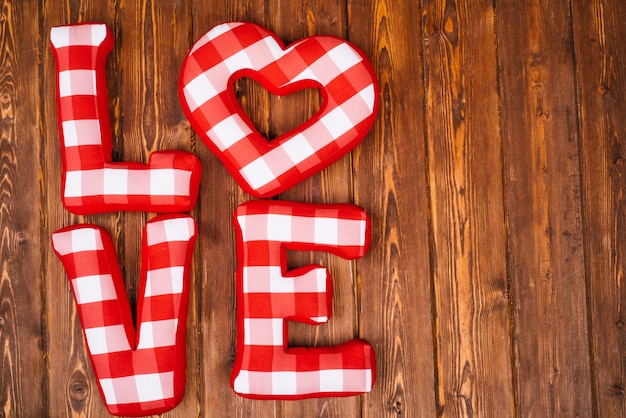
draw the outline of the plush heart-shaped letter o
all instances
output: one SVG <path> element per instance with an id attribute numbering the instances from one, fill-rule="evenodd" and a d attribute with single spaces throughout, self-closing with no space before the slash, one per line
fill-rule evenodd
<path id="1" fill-rule="evenodd" d="M 376 118 L 379 88 L 372 68 L 364 54 L 355 47 L 342 39 L 326 36 L 316 36 L 303 39 L 285 48 L 275 35 L 267 30 L 251 23 L 233 22 L 216 26 L 197 41 L 188 54 L 182 68 L 179 89 L 182 106 L 194 129 L 200 137 L 219 158 L 244 190 L 255 197 L 273 197 L 332 164 L 356 146 L 368 133 Z M 323 97 L 321 110 L 304 124 L 270 142 L 260 134 L 243 111 L 235 96 L 233 84 L 236 79 L 247 76 L 253 78 L 274 94 L 284 95 L 306 88 L 319 88 Z"/>

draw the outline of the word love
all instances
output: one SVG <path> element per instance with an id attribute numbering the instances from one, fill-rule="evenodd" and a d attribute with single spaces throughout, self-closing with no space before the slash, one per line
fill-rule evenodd
<path id="1" fill-rule="evenodd" d="M 189 273 L 197 229 L 194 219 L 182 213 L 193 209 L 197 200 L 202 168 L 198 159 L 187 151 L 162 151 L 151 154 L 148 164 L 113 162 L 105 68 L 106 58 L 115 42 L 104 24 L 80 24 L 52 28 L 51 43 L 56 62 L 58 118 L 62 158 L 62 202 L 69 211 L 82 215 L 118 211 L 139 211 L 162 213 L 145 224 L 141 252 L 141 274 L 135 327 L 115 249 L 108 232 L 95 225 L 73 225 L 53 233 L 52 243 L 70 281 L 99 391 L 110 414 L 136 416 L 164 413 L 174 408 L 184 397 L 186 358 L 186 327 L 189 293 Z M 286 48 L 272 33 L 251 23 L 236 22 L 216 26 L 193 45 L 183 65 L 178 93 L 184 110 L 199 137 L 216 154 L 244 190 L 255 197 L 272 197 L 335 162 L 358 144 L 372 127 L 377 110 L 378 85 L 366 57 L 351 44 L 333 37 L 309 37 Z M 332 281 L 325 267 L 311 265 L 287 272 L 286 250 L 327 251 L 348 259 L 362 258 L 369 246 L 371 230 L 369 218 L 361 208 L 346 204 L 325 205 L 259 200 L 241 204 L 233 215 L 237 249 L 237 353 L 230 384 L 238 395 L 255 399 L 295 399 L 326 396 L 348 396 L 370 391 L 375 381 L 375 355 L 371 346 L 359 338 L 335 347 L 288 347 L 287 320 L 318 324 L 330 319 L 332 302 Z M 273 93 L 286 94 L 308 87 L 320 88 L 324 101 L 320 112 L 304 125 L 268 143 L 238 105 L 232 83 L 243 76 L 253 77 Z"/>

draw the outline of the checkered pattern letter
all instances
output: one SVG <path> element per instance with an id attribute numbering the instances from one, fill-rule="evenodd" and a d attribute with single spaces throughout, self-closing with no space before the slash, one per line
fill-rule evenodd
<path id="1" fill-rule="evenodd" d="M 108 105 L 106 74 L 106 58 L 113 45 L 113 37 L 105 25 L 89 23 L 52 28 L 50 36 L 51 44 L 56 61 L 58 123 L 60 134 L 63 170 L 62 179 L 62 202 L 69 211 L 79 214 L 90 214 L 115 211 L 182 212 L 191 210 L 196 203 L 201 173 L 200 161 L 193 155 L 182 151 L 165 151 L 152 153 L 148 164 L 112 162 L 112 144 Z"/>
<path id="2" fill-rule="evenodd" d="M 353 45 L 341 39 L 327 36 L 315 36 L 298 41 L 287 48 L 269 31 L 252 23 L 233 22 L 216 26 L 197 41 L 188 54 L 181 70 L 179 92 L 183 108 L 197 134 L 218 157 L 246 192 L 257 197 L 273 197 L 335 162 L 352 149 L 367 135 L 376 118 L 379 87 L 367 57 Z M 253 78 L 274 94 L 285 95 L 304 88 L 316 88 L 320 90 L 324 101 L 320 111 L 305 124 L 269 142 L 263 137 L 243 111 L 235 96 L 233 82 L 244 75 Z"/>
<path id="3" fill-rule="evenodd" d="M 186 329 L 189 288 L 189 273 L 194 242 L 197 234 L 194 219 L 185 215 L 162 215 L 146 223 L 143 236 L 140 290 L 137 311 L 137 332 L 134 327 L 129 304 L 115 250 L 110 237 L 102 228 L 91 225 L 76 225 L 58 231 L 52 235 L 53 248 L 64 266 L 73 291 L 98 387 L 108 411 L 115 415 L 140 416 L 163 413 L 174 408 L 183 399 L 185 384 L 186 356 Z"/>
<path id="4" fill-rule="evenodd" d="M 355 339 L 338 346 L 317 348 L 301 347 L 287 347 L 287 320 L 317 324 L 326 322 L 331 313 L 332 285 L 327 270 L 319 266 L 309 266 L 287 272 L 286 261 L 286 250 L 314 250 L 331 252 L 350 260 L 363 256 L 369 245 L 370 223 L 365 211 L 353 205 L 319 205 L 277 201 L 250 201 L 237 208 L 234 218 L 237 240 L 238 266 L 237 274 L 238 318 L 237 356 L 231 378 L 231 386 L 240 396 L 258 399 L 297 399 L 314 397 L 354 395 L 370 391 L 375 381 L 375 360 L 373 348 L 363 340 Z"/>

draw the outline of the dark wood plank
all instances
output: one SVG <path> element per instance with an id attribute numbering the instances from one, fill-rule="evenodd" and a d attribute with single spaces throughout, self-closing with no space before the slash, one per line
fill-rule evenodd
<path id="1" fill-rule="evenodd" d="M 434 279 L 437 397 L 439 412 L 444 416 L 513 416 L 513 406 L 507 288 L 505 219 L 503 209 L 501 138 L 498 120 L 498 90 L 494 7 L 491 1 L 423 1 L 424 56 L 427 114 L 427 137 L 431 216 L 431 256 Z"/>
<path id="2" fill-rule="evenodd" d="M 45 368 L 45 332 L 42 328 L 46 306 L 42 299 L 45 277 L 39 261 L 47 248 L 47 240 L 41 233 L 42 212 L 40 207 L 39 166 L 37 160 L 40 150 L 42 135 L 39 116 L 41 112 L 39 54 L 43 44 L 38 35 L 40 22 L 38 5 L 34 2 L 24 5 L 16 1 L 4 0 L 0 12 L 0 261 L 0 401 L 0 416 L 47 416 L 47 394 Z"/>
<path id="3" fill-rule="evenodd" d="M 143 1 L 121 2 L 118 17 L 118 27 L 119 71 L 116 75 L 119 91 L 118 103 L 120 118 L 118 122 L 117 141 L 121 143 L 122 154 L 125 161 L 137 161 L 146 163 L 152 152 L 166 150 L 192 151 L 195 144 L 191 141 L 189 124 L 179 104 L 178 93 L 178 78 L 184 58 L 189 48 L 189 39 L 191 32 L 191 8 L 185 0 L 164 2 Z M 187 373 L 186 394 L 182 403 L 164 416 L 197 416 L 200 412 L 200 398 L 203 387 L 203 371 L 198 366 L 201 354 L 201 336 L 197 331 L 201 326 L 202 319 L 197 313 L 198 291 L 194 283 L 199 279 L 196 270 L 192 278 L 187 339 Z M 123 244 L 119 251 L 131 306 L 135 307 L 140 278 L 140 253 L 142 233 L 145 223 L 153 215 L 144 213 L 121 213 Z"/>
<path id="4" fill-rule="evenodd" d="M 372 218 L 372 236 L 371 249 L 365 257 L 356 261 L 357 281 L 357 309 L 360 336 L 373 344 L 377 358 L 377 381 L 371 393 L 364 396 L 362 417 L 436 417 L 430 271 L 428 239 L 428 211 L 426 167 L 427 156 L 424 138 L 424 105 L 420 33 L 421 9 L 413 2 L 349 0 L 348 38 L 362 49 L 371 60 L 381 86 L 380 109 L 378 120 L 371 133 L 354 151 L 354 202 L 366 210 Z"/>
<path id="5" fill-rule="evenodd" d="M 267 27 L 272 31 L 287 45 L 306 37 L 318 35 L 330 35 L 344 38 L 346 33 L 347 13 L 345 1 L 326 1 L 282 2 L 278 0 L 270 0 L 268 8 L 269 16 Z M 351 178 L 352 166 L 350 153 L 320 173 L 311 177 L 277 197 L 278 199 L 320 203 L 348 203 L 352 202 Z M 275 137 L 303 123 L 319 110 L 321 99 L 319 92 L 313 88 L 286 96 L 270 96 L 270 108 L 263 111 L 269 115 L 270 137 Z"/>
<path id="6" fill-rule="evenodd" d="M 193 147 L 190 141 L 187 122 L 178 102 L 177 87 L 179 71 L 187 49 L 190 26 L 190 15 L 182 1 L 156 5 L 149 1 L 121 2 L 117 23 L 116 53 L 119 59 L 115 82 L 120 95 L 113 99 L 120 116 L 115 122 L 118 154 L 117 159 L 128 161 L 147 162 L 151 153 L 160 150 L 189 150 Z M 123 271 L 126 277 L 127 289 L 130 299 L 136 302 L 139 283 L 140 264 L 137 259 L 141 245 L 141 234 L 146 220 L 150 218 L 152 214 L 122 212 L 121 216 L 124 227 L 125 242 L 119 250 L 123 257 Z"/>
<path id="7" fill-rule="evenodd" d="M 206 416 L 259 417 L 282 417 L 282 403 L 270 401 L 254 401 L 237 396 L 230 387 L 230 376 L 235 356 L 236 342 L 235 241 L 232 217 L 236 207 L 250 198 L 239 187 L 220 162 L 199 139 L 195 149 L 202 162 L 204 172 L 200 192 L 200 198 L 197 208 L 197 219 L 200 229 L 198 267 L 201 280 L 199 310 L 202 321 L 201 331 L 203 340 L 201 366 L 204 372 L 204 388 L 201 400 L 201 409 Z M 197 1 L 192 2 L 192 16 L 193 30 L 190 44 L 218 24 L 229 21 L 242 20 L 264 25 L 267 12 L 264 2 L 219 0 L 211 2 Z M 249 81 L 240 81 L 236 87 L 238 96 L 244 105 L 266 100 L 265 91 Z M 262 121 L 264 116 L 251 114 L 253 120 Z M 265 108 L 252 106 L 259 111 Z"/>
<path id="8" fill-rule="evenodd" d="M 501 1 L 497 2 L 499 56 L 506 177 L 506 209 L 508 214 L 511 287 L 514 306 L 513 313 L 516 400 L 519 416 L 592 416 L 592 403 L 584 262 L 578 127 L 573 42 L 569 2 L 546 3 L 530 0 L 522 2 Z"/>
<path id="9" fill-rule="evenodd" d="M 45 260 L 44 270 L 47 276 L 46 290 L 48 331 L 49 335 L 48 357 L 50 365 L 49 386 L 49 404 L 51 413 L 62 414 L 69 416 L 109 417 L 97 387 L 86 349 L 82 330 L 68 280 L 61 264 L 48 246 L 48 254 Z M 115 215 L 73 216 L 62 206 L 60 186 L 61 180 L 60 144 L 56 117 L 57 113 L 55 97 L 55 65 L 49 44 L 50 29 L 55 26 L 84 22 L 104 22 L 115 34 L 117 28 L 115 21 L 117 10 L 114 3 L 93 1 L 78 5 L 70 1 L 53 4 L 45 3 L 42 10 L 43 19 L 41 36 L 44 41 L 43 68 L 43 92 L 42 96 L 44 116 L 42 120 L 45 136 L 41 165 L 44 177 L 42 186 L 45 191 L 43 204 L 47 219 L 44 230 L 48 244 L 53 232 L 65 226 L 82 223 L 94 223 L 105 228 L 111 233 L 115 243 L 118 248 L 122 225 L 118 223 L 120 219 Z M 114 76 L 117 72 L 117 50 L 108 55 L 107 72 L 111 115 L 113 122 L 119 118 L 115 105 L 117 92 Z M 114 153 L 120 148 L 116 145 Z"/>
<path id="10" fill-rule="evenodd" d="M 626 335 L 624 331 L 626 289 L 624 285 L 626 220 L 624 205 L 624 191 L 626 187 L 624 176 L 624 160 L 626 156 L 626 61 L 622 48 L 626 43 L 626 3 L 618 0 L 612 1 L 572 1 L 577 78 L 579 89 L 583 167 L 584 212 L 588 279 L 589 317 L 591 322 L 592 374 L 595 399 L 595 411 L 599 417 L 626 416 L 626 369 L 624 363 L 626 356 Z"/>
<path id="11" fill-rule="evenodd" d="M 293 322 L 289 323 L 289 345 L 318 347 L 338 345 L 358 336 L 355 293 L 356 279 L 353 263 L 327 253 L 295 252 L 289 255 L 290 268 L 313 264 L 317 264 L 328 268 L 333 281 L 333 311 L 328 323 L 314 326 Z M 268 3 L 269 17 L 267 27 L 272 31 L 287 45 L 306 37 L 318 35 L 330 35 L 344 38 L 347 30 L 347 10 L 345 1 L 286 2 L 273 0 Z M 320 203 L 352 203 L 352 159 L 349 153 L 326 169 L 280 195 L 278 199 Z M 285 96 L 270 96 L 269 106 L 261 106 L 259 110 L 269 118 L 269 137 L 275 137 L 303 123 L 319 110 L 321 99 L 318 91 L 312 89 Z M 325 417 L 346 417 L 359 416 L 361 412 L 360 396 L 347 397 L 331 397 L 283 403 L 284 417 L 306 416 Z"/>

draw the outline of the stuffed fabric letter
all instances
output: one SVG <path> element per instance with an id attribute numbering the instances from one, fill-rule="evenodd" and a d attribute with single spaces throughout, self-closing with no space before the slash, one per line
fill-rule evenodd
<path id="1" fill-rule="evenodd" d="M 278 38 L 266 29 L 251 23 L 231 22 L 216 26 L 198 40 L 189 52 L 181 70 L 179 92 L 183 109 L 198 135 L 219 158 L 244 191 L 256 197 L 273 197 L 335 162 L 356 146 L 368 133 L 376 118 L 379 88 L 372 68 L 366 56 L 353 45 L 342 39 L 328 36 L 314 36 L 296 42 L 286 48 Z M 303 125 L 268 142 L 244 113 L 235 96 L 233 84 L 237 79 L 246 76 L 253 78 L 274 94 L 285 95 L 306 88 L 319 88 L 324 102 L 318 113 Z"/>
<path id="2" fill-rule="evenodd" d="M 189 274 L 194 242 L 197 234 L 194 219 L 184 215 L 162 215 L 146 223 L 143 236 L 141 276 L 137 312 L 137 332 L 135 329 L 115 249 L 109 235 L 101 228 L 91 225 L 77 225 L 57 231 L 52 237 L 54 250 L 64 266 L 73 291 L 98 387 L 108 411 L 115 415 L 140 416 L 163 413 L 174 408 L 184 396 L 186 361 L 186 329 L 189 288 Z"/>
<path id="3" fill-rule="evenodd" d="M 105 25 L 86 23 L 52 28 L 50 36 L 52 48 L 56 61 L 58 120 L 60 134 L 63 170 L 62 179 L 62 202 L 69 211 L 78 214 L 90 214 L 115 211 L 182 212 L 191 210 L 196 203 L 201 173 L 200 161 L 193 155 L 182 151 L 164 151 L 151 153 L 148 164 L 112 162 L 112 146 L 106 78 L 106 58 L 113 45 L 113 37 Z"/>
<path id="4" fill-rule="evenodd" d="M 312 265 L 287 272 L 286 250 L 328 251 L 347 259 L 354 259 L 364 255 L 369 245 L 370 223 L 365 211 L 353 205 L 321 205 L 276 201 L 250 201 L 238 207 L 234 216 L 237 244 L 238 267 L 237 271 L 238 325 L 237 353 L 231 380 L 235 392 L 244 397 L 260 399 L 294 399 L 329 396 L 346 396 L 369 392 L 375 382 L 375 358 L 373 348 L 363 340 L 355 339 L 338 346 L 318 348 L 300 347 L 287 347 L 287 319 L 316 325 L 326 322 L 331 314 L 332 298 L 332 284 L 326 268 Z"/>

